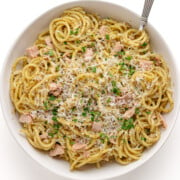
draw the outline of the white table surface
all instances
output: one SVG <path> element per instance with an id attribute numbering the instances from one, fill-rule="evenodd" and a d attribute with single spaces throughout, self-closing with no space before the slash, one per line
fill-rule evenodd
<path id="1" fill-rule="evenodd" d="M 12 44 L 16 38 L 30 22 L 50 8 L 68 1 L 69 0 L 5 0 L 0 1 L 0 69 Z M 21 180 L 64 180 L 64 178 L 60 178 L 43 168 L 38 164 L 29 158 L 17 144 L 11 135 L 6 125 L 0 109 L 0 176 L 0 180 L 10 180 L 14 179 Z M 180 180 L 180 120 L 178 119 L 174 129 L 168 140 L 160 151 L 155 156 L 142 166 L 128 174 L 115 179 L 128 180 L 153 180 Z M 167 1 L 163 0 L 155 0 L 149 20 L 163 36 L 171 48 L 172 51 L 176 60 L 180 61 L 179 55 L 180 49 L 180 23 L 179 19 L 180 15 L 180 2 L 176 0 Z M 108 0 L 117 3 L 130 9 L 140 14 L 142 9 L 144 0 Z M 0 90 L 3 91 L 3 87 L 0 87 Z M 180 68 L 180 62 L 179 63 Z"/>

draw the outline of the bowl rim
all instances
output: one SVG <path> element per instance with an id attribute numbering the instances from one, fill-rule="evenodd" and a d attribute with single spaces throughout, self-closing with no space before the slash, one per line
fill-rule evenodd
<path id="1" fill-rule="evenodd" d="M 26 26 L 22 28 L 22 31 L 20 31 L 16 38 L 9 49 L 9 51 L 6 55 L 1 67 L 0 78 L 0 87 L 3 87 L 3 76 L 5 73 L 5 68 L 8 63 L 8 59 L 10 58 L 11 54 L 17 43 L 21 38 L 22 35 L 37 21 L 50 12 L 62 6 L 66 6 L 71 5 L 73 6 L 78 4 L 75 3 L 79 3 L 79 7 L 80 6 L 82 2 L 89 3 L 101 3 L 109 5 L 116 6 L 130 12 L 130 13 L 136 15 L 134 16 L 140 17 L 138 14 L 131 10 L 117 3 L 111 2 L 107 0 L 102 0 L 98 1 L 94 0 L 86 0 L 82 1 L 76 0 L 71 0 L 71 1 L 57 5 L 54 6 L 46 10 L 39 15 L 34 19 Z M 8 120 L 7 119 L 8 115 L 6 115 L 6 107 L 4 106 L 3 93 L 1 90 L 0 97 L 0 104 L 2 111 L 2 116 L 5 121 L 10 133 L 11 134 L 13 138 L 29 158 L 34 161 L 42 167 L 46 169 L 52 173 L 56 175 L 64 178 L 77 180 L 81 180 L 81 178 L 71 176 L 67 175 L 66 176 L 59 174 L 54 170 L 48 167 L 39 161 L 33 154 L 29 153 L 28 152 L 24 146 L 22 146 L 15 134 Z M 180 102 L 177 102 L 177 110 L 174 121 L 169 132 L 164 139 L 164 140 L 158 148 L 145 159 L 139 164 L 136 165 L 129 168 L 129 170 L 120 174 L 113 175 L 102 178 L 105 180 L 113 178 L 119 177 L 126 174 L 131 172 L 141 166 L 152 158 L 165 144 L 170 136 L 171 133 L 174 128 L 180 113 Z M 177 62 L 173 59 L 175 59 L 170 48 L 167 44 L 165 40 L 161 35 L 154 27 L 151 23 L 148 22 L 148 26 L 149 26 L 153 29 L 163 42 L 168 51 L 168 53 L 172 58 L 172 62 L 174 65 L 174 67 L 178 67 L 177 66 Z M 175 76 L 179 75 L 180 74 L 176 68 L 175 71 Z M 180 90 L 180 85 L 179 81 L 178 79 L 177 86 Z M 98 177 L 99 178 L 97 180 L 103 179 Z"/>

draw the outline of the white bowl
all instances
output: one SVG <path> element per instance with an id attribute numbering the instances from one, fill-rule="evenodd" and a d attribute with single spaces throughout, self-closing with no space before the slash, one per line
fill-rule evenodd
<path id="1" fill-rule="evenodd" d="M 31 45 L 41 31 L 48 27 L 49 22 L 54 18 L 59 16 L 64 10 L 75 6 L 79 6 L 83 7 L 87 10 L 98 14 L 104 17 L 111 17 L 119 20 L 128 22 L 134 26 L 134 27 L 138 27 L 139 21 L 139 16 L 136 14 L 118 5 L 100 1 L 76 1 L 61 5 L 50 10 L 36 19 L 34 22 L 29 25 L 17 40 L 12 48 L 8 57 L 4 62 L 3 68 L 1 72 L 1 78 L 0 82 L 3 89 L 0 93 L 1 103 L 4 116 L 6 120 L 8 126 L 13 136 L 19 144 L 24 150 L 30 156 L 36 161 L 44 167 L 62 177 L 81 180 L 102 179 L 106 179 L 122 175 L 131 171 L 141 165 L 152 157 L 162 146 L 167 139 L 175 123 L 177 117 L 179 106 L 180 97 L 179 96 L 179 84 L 176 65 L 166 43 L 164 41 L 160 34 L 148 23 L 147 29 L 150 35 L 151 39 L 152 46 L 154 50 L 162 54 L 165 58 L 170 68 L 170 72 L 172 77 L 174 93 L 175 106 L 172 112 L 166 115 L 167 125 L 168 123 L 168 128 L 162 132 L 161 140 L 148 150 L 146 150 L 140 160 L 134 162 L 128 165 L 124 166 L 114 163 L 108 163 L 104 166 L 99 169 L 94 168 L 90 168 L 83 171 L 77 171 L 69 172 L 69 163 L 62 160 L 56 160 L 51 158 L 47 155 L 33 148 L 24 137 L 19 134 L 19 130 L 21 129 L 21 125 L 18 121 L 17 117 L 13 112 L 13 106 L 9 94 L 9 82 L 11 67 L 12 64 L 15 59 L 23 54 L 25 49 Z"/>

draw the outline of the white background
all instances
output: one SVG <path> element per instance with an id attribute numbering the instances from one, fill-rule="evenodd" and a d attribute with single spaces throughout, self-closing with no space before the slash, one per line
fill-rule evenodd
<path id="1" fill-rule="evenodd" d="M 17 0 L 7 0 L 3 1 L 1 0 L 0 3 L 0 67 L 5 59 L 10 48 L 15 40 L 27 25 L 37 17 L 49 9 L 64 2 L 67 2 L 68 0 Z M 0 180 L 10 180 L 14 179 L 23 180 L 63 180 L 40 166 L 28 157 L 17 144 L 7 129 L 5 122 L 0 109 Z M 168 140 L 160 151 L 155 156 L 142 166 L 126 175 L 115 179 L 128 180 L 176 180 L 180 180 L 180 120 L 178 119 L 174 129 Z M 169 45 L 174 56 L 177 61 L 180 61 L 180 48 L 179 41 L 180 43 L 180 23 L 179 19 L 180 15 L 179 3 L 178 0 L 155 0 L 150 16 L 149 20 L 163 36 Z M 139 14 L 141 14 L 144 0 L 111 0 L 111 2 L 115 2 L 130 9 Z M 0 90 L 3 91 L 3 87 L 0 87 Z M 180 68 L 180 62 L 179 63 Z"/>

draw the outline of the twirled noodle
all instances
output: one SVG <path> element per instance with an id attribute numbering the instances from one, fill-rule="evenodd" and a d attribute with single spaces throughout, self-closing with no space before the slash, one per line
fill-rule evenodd
<path id="1" fill-rule="evenodd" d="M 49 151 L 51 156 L 56 156 L 64 158 L 70 162 L 72 170 L 77 169 L 87 164 L 95 164 L 99 167 L 104 161 L 109 161 L 114 159 L 121 164 L 127 164 L 140 158 L 145 149 L 150 147 L 160 139 L 160 127 L 166 127 L 165 121 L 161 114 L 170 112 L 173 108 L 173 103 L 170 76 L 168 68 L 162 56 L 152 51 L 150 45 L 148 33 L 132 28 L 129 24 L 108 18 L 102 19 L 96 15 L 85 12 L 82 8 L 78 7 L 64 11 L 61 16 L 51 21 L 48 29 L 40 34 L 32 47 L 28 48 L 25 55 L 16 59 L 12 67 L 10 83 L 10 90 L 11 98 L 16 110 L 20 115 L 20 122 L 24 124 L 22 131 L 28 140 L 35 148 L 46 151 Z"/>

